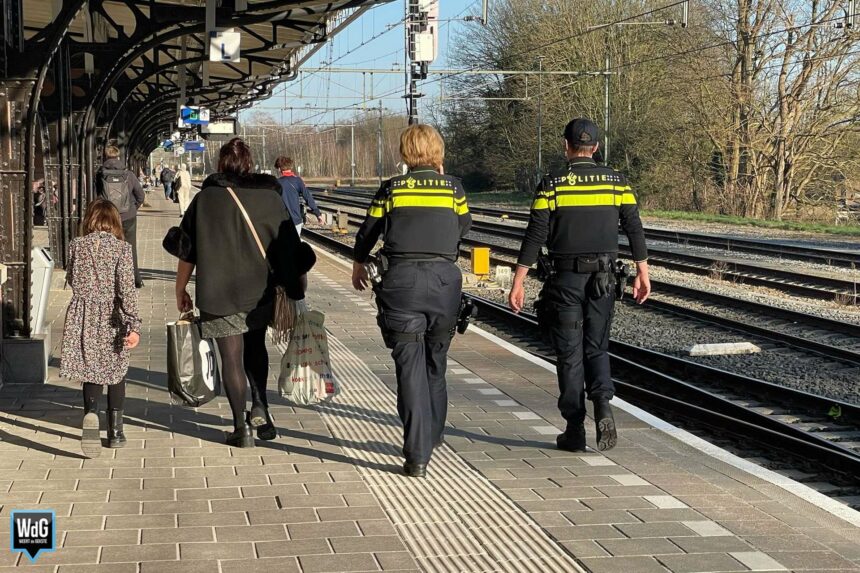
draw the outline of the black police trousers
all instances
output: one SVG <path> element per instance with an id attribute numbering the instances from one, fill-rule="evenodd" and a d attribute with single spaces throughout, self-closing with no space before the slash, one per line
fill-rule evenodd
<path id="1" fill-rule="evenodd" d="M 447 354 L 456 322 L 461 293 L 462 277 L 459 268 L 453 263 L 442 261 L 425 262 L 393 261 L 376 291 L 379 310 L 378 321 L 387 347 L 391 349 L 396 368 L 398 413 L 403 424 L 404 440 L 403 453 L 407 462 L 415 464 L 427 463 L 437 442 L 441 441 L 447 414 L 447 392 L 445 374 L 447 366 Z"/>
<path id="2" fill-rule="evenodd" d="M 611 399 L 615 391 L 610 372 L 609 344 L 610 328 L 615 299 L 612 293 L 599 298 L 589 298 L 592 274 L 562 271 L 546 282 L 541 293 L 538 316 L 542 332 L 546 335 L 557 356 L 557 373 L 560 392 L 558 402 L 559 410 L 570 427 L 583 423 L 586 413 L 585 401 L 586 391 L 590 400 Z"/>

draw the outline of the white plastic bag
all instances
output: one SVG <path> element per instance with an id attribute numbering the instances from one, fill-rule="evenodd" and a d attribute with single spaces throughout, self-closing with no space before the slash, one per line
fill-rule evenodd
<path id="1" fill-rule="evenodd" d="M 339 389 L 331 368 L 323 312 L 308 310 L 300 313 L 291 332 L 287 350 L 282 359 L 278 384 L 280 395 L 298 405 L 313 405 L 332 398 L 338 393 Z"/>

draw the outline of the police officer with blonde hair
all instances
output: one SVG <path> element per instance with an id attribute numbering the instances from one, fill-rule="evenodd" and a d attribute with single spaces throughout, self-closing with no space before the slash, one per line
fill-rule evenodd
<path id="1" fill-rule="evenodd" d="M 444 142 L 436 130 L 426 125 L 412 125 L 400 135 L 400 154 L 409 171 L 383 183 L 374 198 L 356 238 L 352 281 L 356 290 L 365 290 L 372 281 L 368 276 L 366 264 L 380 235 L 385 247 L 371 260 L 381 275 L 381 282 L 373 285 L 379 309 L 378 322 L 386 345 L 391 351 L 396 367 L 398 412 L 404 427 L 404 474 L 414 477 L 423 477 L 434 449 L 443 443 L 443 434 L 447 413 L 447 394 L 446 383 L 447 353 L 455 330 L 461 295 L 462 275 L 455 262 L 458 256 L 460 240 L 468 231 L 472 223 L 460 179 L 443 174 Z"/>
<path id="2" fill-rule="evenodd" d="M 547 277 L 536 306 L 542 332 L 547 333 L 557 357 L 559 393 L 558 406 L 567 423 L 565 432 L 557 437 L 558 449 L 583 452 L 587 447 L 584 424 L 586 391 L 593 404 L 597 446 L 601 451 L 613 448 L 617 442 L 617 432 L 610 404 L 615 390 L 610 374 L 609 337 L 615 297 L 619 223 L 628 238 L 637 273 L 633 286 L 633 297 L 640 305 L 648 298 L 650 291 L 646 243 L 635 196 L 624 175 L 608 167 L 598 165 L 592 157 L 598 148 L 598 128 L 590 119 L 578 118 L 568 123 L 564 131 L 564 148 L 569 165 L 557 173 L 544 178 L 535 196 L 509 300 L 512 309 L 518 313 L 524 306 L 524 281 L 529 268 L 538 260 L 541 249 L 546 245 L 548 258 L 542 266 Z"/>

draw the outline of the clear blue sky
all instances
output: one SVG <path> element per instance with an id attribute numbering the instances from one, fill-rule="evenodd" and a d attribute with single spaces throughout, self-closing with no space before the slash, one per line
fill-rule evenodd
<path id="1" fill-rule="evenodd" d="M 395 0 L 370 10 L 330 40 L 302 68 L 357 68 L 398 69 L 401 73 L 370 76 L 359 73 L 305 72 L 294 82 L 286 82 L 277 88 L 273 97 L 257 104 L 241 114 L 243 119 L 256 112 L 264 112 L 287 124 L 324 125 L 347 122 L 356 113 L 355 109 L 336 110 L 312 109 L 306 108 L 347 108 L 360 104 L 366 97 L 390 94 L 383 101 L 383 107 L 393 112 L 406 113 L 403 98 L 404 32 L 405 0 Z M 463 22 L 462 17 L 480 12 L 481 0 L 438 0 L 440 9 L 440 25 L 438 57 L 431 67 L 448 68 L 447 49 L 450 40 L 466 26 L 480 26 L 478 22 Z M 439 81 L 432 81 L 424 91 L 427 100 L 438 95 Z M 374 99 L 366 104 L 375 108 L 379 107 L 379 99 Z M 423 109 L 432 102 L 426 101 L 420 104 Z"/>

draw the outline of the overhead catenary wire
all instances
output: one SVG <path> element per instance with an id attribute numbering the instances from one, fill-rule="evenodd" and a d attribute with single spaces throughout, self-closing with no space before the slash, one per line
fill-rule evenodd
<path id="1" fill-rule="evenodd" d="M 561 42 L 577 38 L 594 32 L 597 29 L 590 29 L 586 28 L 577 32 L 521 51 L 511 55 L 508 57 L 513 58 L 533 52 Z M 677 0 L 670 3 L 607 23 L 602 27 L 606 27 L 623 23 L 670 9 L 682 4 L 687 0 Z M 434 83 L 443 81 L 445 79 L 481 69 L 481 68 L 475 66 L 463 69 L 449 75 L 440 76 L 423 81 L 419 87 L 425 87 Z M 366 105 L 381 98 L 390 96 L 401 92 L 401 88 L 396 89 L 377 96 L 373 96 L 366 98 L 361 102 L 348 107 L 347 109 L 355 109 L 361 105 Z M 313 119 L 322 115 L 322 113 L 313 115 L 305 119 Z"/>

